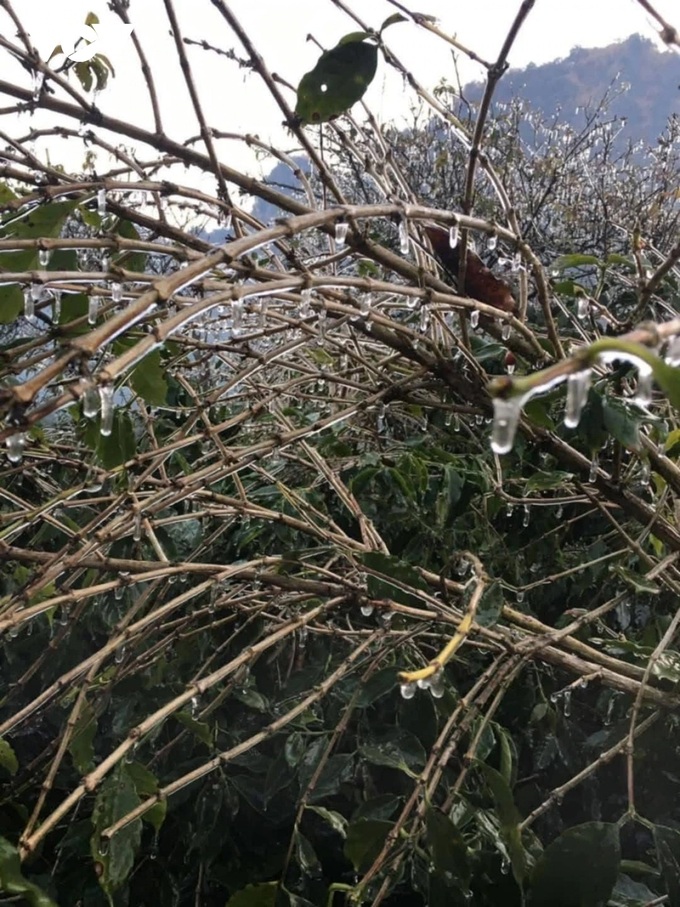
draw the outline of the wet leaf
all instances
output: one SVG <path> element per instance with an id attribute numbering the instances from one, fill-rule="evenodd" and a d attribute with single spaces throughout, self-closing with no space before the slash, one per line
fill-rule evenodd
<path id="1" fill-rule="evenodd" d="M 547 847 L 537 862 L 532 874 L 530 889 L 532 907 L 596 907 L 607 902 L 615 885 L 619 870 L 620 858 L 619 831 L 617 825 L 601 822 L 590 822 L 568 829 Z"/>
<path id="2" fill-rule="evenodd" d="M 50 898 L 37 886 L 29 881 L 22 875 L 19 855 L 15 847 L 4 837 L 0 837 L 0 891 L 8 895 L 19 895 L 32 907 L 57 907 L 56 903 Z"/>
<path id="3" fill-rule="evenodd" d="M 360 872 L 367 869 L 380 852 L 390 831 L 393 826 L 393 822 L 375 819 L 362 819 L 352 823 L 349 827 L 344 847 L 345 856 L 350 860 L 356 872 Z"/>

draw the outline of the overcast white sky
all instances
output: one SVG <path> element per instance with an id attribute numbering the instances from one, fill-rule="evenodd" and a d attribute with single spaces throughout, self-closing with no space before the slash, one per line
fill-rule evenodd
<path id="1" fill-rule="evenodd" d="M 567 55 L 573 46 L 602 46 L 637 31 L 653 39 L 657 30 L 636 0 L 537 0 L 509 58 L 512 66 L 543 62 Z M 271 69 L 294 85 L 314 65 L 320 51 L 306 39 L 309 32 L 325 47 L 333 46 L 342 35 L 358 28 L 328 0 L 227 0 Z M 256 76 L 248 76 L 224 58 L 190 47 L 194 72 L 210 124 L 225 131 L 258 133 L 262 138 L 276 131 L 282 116 Z M 147 51 L 159 85 L 166 134 L 180 141 L 198 131 L 170 37 L 163 0 L 132 0 L 129 13 L 137 34 Z M 417 10 L 437 17 L 440 27 L 486 59 L 495 59 L 521 0 L 470 0 L 466 4 L 449 0 L 415 0 Z M 112 18 L 106 0 L 20 0 L 14 5 L 37 46 L 47 56 L 56 44 L 72 42 L 90 9 L 99 15 L 103 32 Z M 449 50 L 442 42 L 410 24 L 398 24 L 386 32 L 387 43 L 426 87 L 431 88 L 443 77 L 455 79 Z M 118 76 L 97 101 L 105 111 L 152 129 L 150 105 L 130 43 L 117 45 L 111 53 Z M 184 36 L 243 53 L 239 43 L 209 0 L 173 0 Z M 382 63 L 367 98 L 380 120 L 392 119 L 404 110 L 405 98 L 402 82 Z M 395 9 L 385 0 L 346 0 L 370 26 L 378 27 Z M 676 26 L 680 24 L 679 0 L 655 0 L 657 10 Z M 1 54 L 2 78 L 15 77 L 28 84 L 29 75 Z M 223 159 L 242 167 L 250 158 L 237 143 L 222 152 Z M 460 58 L 463 81 L 481 76 L 481 68 Z M 0 31 L 11 37 L 6 16 L 0 10 Z M 68 160 L 73 154 L 61 150 L 61 158 Z M 0 121 L 0 127 L 10 131 L 10 123 Z"/>

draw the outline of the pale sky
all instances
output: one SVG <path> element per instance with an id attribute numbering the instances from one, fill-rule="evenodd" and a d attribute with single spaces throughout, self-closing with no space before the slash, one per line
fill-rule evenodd
<path id="1" fill-rule="evenodd" d="M 540 63 L 567 55 L 573 46 L 602 46 L 637 32 L 654 39 L 657 29 L 636 0 L 537 0 L 509 57 L 512 66 Z M 306 39 L 309 32 L 325 47 L 333 46 L 341 36 L 358 28 L 328 0 L 226 0 L 272 70 L 294 86 L 315 63 L 320 51 Z M 278 129 L 282 116 L 256 75 L 247 75 L 224 57 L 189 47 L 194 74 L 210 125 L 226 131 L 255 133 L 264 138 L 273 134 L 290 150 L 292 141 Z M 198 131 L 167 24 L 163 0 L 131 0 L 130 15 L 157 78 L 166 134 L 181 141 Z M 521 0 L 474 0 L 460 4 L 449 0 L 414 0 L 416 9 L 437 17 L 439 27 L 486 59 L 495 59 Z M 58 42 L 71 45 L 89 10 L 99 14 L 103 32 L 113 17 L 105 0 L 22 0 L 14 5 L 40 51 L 47 56 Z M 391 27 L 386 33 L 386 42 L 427 88 L 432 89 L 443 76 L 455 80 L 450 51 L 444 43 L 408 22 Z M 102 110 L 152 129 L 150 106 L 131 44 L 116 43 L 110 54 L 118 75 L 97 101 Z M 245 54 L 238 41 L 209 0 L 173 0 L 184 36 Z M 408 98 L 401 81 L 382 61 L 366 99 L 379 120 L 386 121 L 402 113 Z M 385 0 L 346 0 L 374 28 L 396 9 Z M 221 153 L 224 160 L 238 167 L 252 166 L 252 155 L 239 143 L 229 143 Z M 29 75 L 0 53 L 1 77 L 29 83 Z M 677 0 L 654 0 L 657 10 L 676 26 L 680 26 L 680 9 Z M 462 81 L 480 77 L 482 69 L 460 57 Z M 21 127 L 0 116 L 0 128 L 17 135 L 28 127 L 28 115 L 23 115 Z M 54 149 L 54 158 L 70 163 L 76 150 Z M 0 31 L 12 38 L 6 16 L 0 9 Z M 45 123 L 44 115 L 36 114 L 32 121 L 36 126 Z M 294 94 L 287 92 L 288 101 L 294 106 Z"/>

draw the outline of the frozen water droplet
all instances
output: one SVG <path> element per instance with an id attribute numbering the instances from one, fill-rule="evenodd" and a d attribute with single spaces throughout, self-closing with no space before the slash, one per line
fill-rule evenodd
<path id="1" fill-rule="evenodd" d="M 563 505 L 559 504 L 556 510 L 556 516 L 559 520 L 562 517 L 563 513 Z"/>
<path id="2" fill-rule="evenodd" d="M 423 305 L 420 310 L 419 327 L 420 331 L 423 332 L 427 331 L 430 323 L 430 313 L 429 309 L 427 305 Z"/>
<path id="3" fill-rule="evenodd" d="M 399 224 L 399 237 L 400 251 L 403 255 L 409 253 L 410 243 L 408 231 L 408 224 L 406 218 L 402 218 Z"/>
<path id="4" fill-rule="evenodd" d="M 348 228 L 348 224 L 343 221 L 338 221 L 335 226 L 335 243 L 338 248 L 342 248 L 346 243 Z"/>
<path id="5" fill-rule="evenodd" d="M 141 539 L 142 533 L 142 518 L 141 513 L 137 512 L 134 517 L 133 532 L 133 540 L 138 543 Z"/>
<path id="6" fill-rule="evenodd" d="M 524 591 L 519 589 L 516 593 L 516 600 L 518 603 L 522 603 L 524 601 L 525 595 Z"/>
<path id="7" fill-rule="evenodd" d="M 113 302 L 117 303 L 121 302 L 122 298 L 122 285 L 118 282 L 111 282 L 111 297 Z"/>
<path id="8" fill-rule="evenodd" d="M 97 295 L 93 295 L 89 297 L 88 306 L 88 324 L 94 325 L 96 322 L 101 300 L 101 297 Z"/>
<path id="9" fill-rule="evenodd" d="M 102 436 L 110 436 L 112 432 L 113 426 L 114 408 L 113 403 L 114 389 L 112 383 L 99 386 L 101 418 L 100 432 Z"/>
<path id="10" fill-rule="evenodd" d="M 594 483 L 596 480 L 599 467 L 599 458 L 597 454 L 595 454 L 592 459 L 589 472 L 588 481 L 590 483 Z"/>
<path id="11" fill-rule="evenodd" d="M 54 323 L 58 323 L 60 319 L 61 313 L 61 308 L 62 290 L 52 290 L 53 302 L 53 319 Z"/>
<path id="12" fill-rule="evenodd" d="M 442 698 L 445 692 L 445 680 L 443 671 L 439 670 L 432 678 L 430 686 L 430 691 L 432 696 L 437 699 Z"/>
<path id="13" fill-rule="evenodd" d="M 585 319 L 589 315 L 590 309 L 590 303 L 588 298 L 582 296 L 578 298 L 576 311 L 577 317 L 581 320 Z"/>
<path id="14" fill-rule="evenodd" d="M 102 857 L 106 857 L 109 851 L 110 840 L 109 837 L 102 836 L 100 839 L 98 849 L 99 853 Z"/>
<path id="15" fill-rule="evenodd" d="M 24 316 L 28 321 L 33 322 L 35 319 L 35 299 L 31 287 L 24 287 Z"/>
<path id="16" fill-rule="evenodd" d="M 565 425 L 570 428 L 574 428 L 578 426 L 583 408 L 587 400 L 589 390 L 591 381 L 591 370 L 585 370 L 568 376 L 567 383 L 567 392 L 564 421 Z"/>
<path id="17" fill-rule="evenodd" d="M 360 298 L 360 306 L 359 311 L 362 316 L 367 316 L 370 312 L 373 300 L 371 294 L 365 293 Z"/>
<path id="18" fill-rule="evenodd" d="M 480 315 L 479 310 L 473 309 L 470 315 L 470 324 L 473 329 L 475 329 L 478 327 Z"/>
<path id="19" fill-rule="evenodd" d="M 23 457 L 23 453 L 26 442 L 27 436 L 25 432 L 18 432 L 6 438 L 7 459 L 14 464 L 20 463 Z"/>
<path id="20" fill-rule="evenodd" d="M 430 688 L 431 682 L 431 678 L 421 678 L 416 681 L 416 685 L 419 689 L 426 690 Z"/>
<path id="21" fill-rule="evenodd" d="M 449 233 L 449 244 L 450 248 L 454 248 L 457 246 L 459 239 L 459 228 L 458 224 L 454 224 L 450 226 Z"/>
<path id="22" fill-rule="evenodd" d="M 494 415 L 491 442 L 491 448 L 495 454 L 507 454 L 512 448 L 521 412 L 521 398 L 517 397 L 505 399 L 496 396 L 493 400 Z"/>
<path id="23" fill-rule="evenodd" d="M 511 335 L 511 324 L 506 322 L 503 326 L 501 335 L 503 340 L 508 340 Z"/>
<path id="24" fill-rule="evenodd" d="M 650 485 L 651 471 L 649 461 L 643 461 L 640 472 L 640 483 L 646 487 Z"/>
<path id="25" fill-rule="evenodd" d="M 102 217 L 106 215 L 106 191 L 104 188 L 100 188 L 97 193 L 97 214 Z"/>
<path id="26" fill-rule="evenodd" d="M 563 697 L 563 713 L 565 717 L 569 717 L 571 713 L 571 690 L 565 690 Z"/>
<path id="27" fill-rule="evenodd" d="M 46 267 L 49 263 L 51 256 L 51 251 L 47 249 L 40 249 L 38 255 L 40 267 Z"/>
<path id="28" fill-rule="evenodd" d="M 403 698 L 408 700 L 413 698 L 415 696 L 416 688 L 417 688 L 415 683 L 402 683 L 400 686 L 400 693 Z"/>
<path id="29" fill-rule="evenodd" d="M 197 696 L 193 696 L 190 701 L 190 709 L 191 717 L 194 718 L 197 716 L 199 708 L 199 700 Z"/>
<path id="30" fill-rule="evenodd" d="M 508 375 L 512 375 L 516 369 L 516 363 L 514 362 L 508 362 L 506 366 L 506 370 Z"/>
<path id="31" fill-rule="evenodd" d="M 100 396 L 98 388 L 93 385 L 86 389 L 82 397 L 82 407 L 83 415 L 87 418 L 95 418 L 99 411 L 100 407 Z"/>
<path id="32" fill-rule="evenodd" d="M 652 404 L 652 370 L 648 367 L 643 369 L 640 365 L 638 369 L 637 386 L 635 397 L 633 402 L 640 408 L 646 409 Z"/>
<path id="33" fill-rule="evenodd" d="M 511 501 L 506 504 L 506 515 L 509 519 L 512 515 L 514 510 L 514 505 Z"/>
<path id="34" fill-rule="evenodd" d="M 40 71 L 33 71 L 32 76 L 32 99 L 35 103 L 39 100 L 45 77 L 44 73 Z"/>
<path id="35" fill-rule="evenodd" d="M 107 252 L 103 252 L 100 261 L 100 269 L 104 272 L 108 272 L 111 262 L 110 256 Z"/>
<path id="36" fill-rule="evenodd" d="M 530 510 L 529 505 L 525 504 L 523 510 L 523 518 L 522 523 L 523 527 L 528 527 L 530 520 Z"/>
<path id="37" fill-rule="evenodd" d="M 488 251 L 494 251 L 497 247 L 497 238 L 494 234 L 488 237 L 487 244 L 486 243 Z"/>
<path id="38" fill-rule="evenodd" d="M 365 617 L 369 617 L 373 614 L 374 610 L 374 606 L 370 604 L 365 604 L 360 607 L 361 614 Z"/>

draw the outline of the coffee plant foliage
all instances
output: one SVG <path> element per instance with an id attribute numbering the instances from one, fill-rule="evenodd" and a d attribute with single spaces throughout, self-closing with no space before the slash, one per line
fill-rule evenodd
<path id="1" fill-rule="evenodd" d="M 587 110 L 581 127 L 532 111 L 525 98 L 494 107 L 493 93 L 534 2 L 523 0 L 499 59 L 485 62 L 424 15 L 394 4 L 375 22 L 343 7 L 347 28 L 331 38 L 312 69 L 275 74 L 227 2 L 212 0 L 222 32 L 204 40 L 179 2 L 158 3 L 158 27 L 188 90 L 187 134 L 166 132 L 157 51 L 136 35 L 133 3 L 111 0 L 107 15 L 124 26 L 147 93 L 148 118 L 122 117 L 107 102 L 120 62 L 79 39 L 75 59 L 37 52 L 28 12 L 2 1 L 0 199 L 0 891 L 5 902 L 45 907 L 171 905 L 574 905 L 675 903 L 680 894 L 678 569 L 680 478 L 679 216 L 680 127 L 676 116 L 653 148 L 629 141 L 604 99 Z M 207 58 L 266 86 L 286 126 L 285 142 L 225 133 L 209 121 L 198 75 Z M 389 45 L 397 29 L 431 33 L 483 67 L 486 90 L 474 106 L 446 79 L 431 92 Z M 364 95 L 384 72 L 404 79 L 404 118 L 380 125 Z M 234 141 L 257 151 L 264 180 L 231 165 Z M 660 33 L 673 53 L 678 33 L 653 10 Z M 79 146 L 81 167 L 62 165 L 60 155 Z"/>

